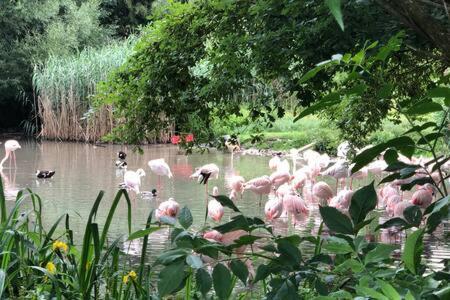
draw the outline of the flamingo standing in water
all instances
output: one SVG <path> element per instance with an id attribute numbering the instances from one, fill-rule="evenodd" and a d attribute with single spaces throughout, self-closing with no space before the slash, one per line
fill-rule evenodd
<path id="1" fill-rule="evenodd" d="M 206 218 L 207 220 L 208 210 L 208 180 L 212 177 L 216 179 L 218 178 L 219 170 L 221 170 L 219 168 L 216 164 L 212 163 L 211 164 L 207 164 L 200 167 L 196 169 L 196 171 L 189 177 L 192 178 L 198 178 L 198 182 L 205 185 L 205 197 L 206 195 L 205 202 L 205 218 L 204 220 L 206 224 Z"/>
<path id="2" fill-rule="evenodd" d="M 140 192 L 139 188 L 141 184 L 141 180 L 140 178 L 146 175 L 144 170 L 143 169 L 139 169 L 135 172 L 136 171 L 129 171 L 125 172 L 124 177 L 124 183 L 126 187 L 131 189 L 135 191 L 138 195 Z"/>
<path id="3" fill-rule="evenodd" d="M 11 156 L 10 162 L 9 166 L 11 167 L 11 159 L 14 163 L 14 167 L 17 168 L 16 162 L 16 158 L 15 153 L 14 151 L 21 148 L 20 144 L 15 140 L 7 140 L 4 145 L 5 149 L 5 156 L 0 163 L 0 169 L 4 168 L 3 167 L 3 163 Z"/>
<path id="4" fill-rule="evenodd" d="M 283 203 L 284 211 L 289 215 L 290 213 L 293 217 L 295 223 L 297 220 L 300 216 L 308 214 L 309 210 L 305 202 L 299 195 L 295 195 L 289 194 L 290 195 L 285 195 L 283 198 Z"/>
<path id="5" fill-rule="evenodd" d="M 270 221 L 278 218 L 281 216 L 283 209 L 283 202 L 278 197 L 274 197 L 274 198 L 268 200 L 265 205 L 265 214 L 268 220 Z"/>
<path id="6" fill-rule="evenodd" d="M 212 219 L 217 222 L 221 222 L 220 221 L 224 213 L 224 209 L 220 202 L 219 202 L 215 199 L 213 199 L 209 201 L 208 206 L 208 216 Z M 218 196 L 219 194 L 218 188 L 215 186 L 213 189 L 212 195 L 214 196 Z"/>
<path id="7" fill-rule="evenodd" d="M 262 195 L 266 195 L 270 194 L 271 190 L 272 182 L 269 176 L 265 175 L 264 176 L 258 177 L 250 180 L 244 184 L 244 190 L 250 190 L 256 194 L 260 196 L 260 200 L 259 205 L 261 205 Z"/>
<path id="8" fill-rule="evenodd" d="M 228 186 L 231 190 L 229 198 L 233 200 L 235 200 L 236 199 L 238 194 L 240 194 L 242 199 L 242 194 L 244 190 L 244 186 L 245 180 L 242 176 L 234 175 L 227 180 L 227 184 Z"/>
<path id="9" fill-rule="evenodd" d="M 338 160 L 335 164 L 327 169 L 323 172 L 322 171 L 321 175 L 325 175 L 333 177 L 336 179 L 336 194 L 337 192 L 339 179 L 343 179 L 345 183 L 345 179 L 348 177 L 349 169 L 349 165 L 347 161 L 345 160 Z"/>
<path id="10" fill-rule="evenodd" d="M 276 170 L 278 165 L 280 164 L 281 160 L 279 155 L 276 155 L 272 157 L 269 161 L 269 168 L 272 170 Z"/>
<path id="11" fill-rule="evenodd" d="M 411 203 L 420 207 L 424 209 L 428 207 L 431 203 L 433 199 L 434 193 L 434 187 L 430 184 L 428 183 L 418 189 L 412 196 Z"/>
<path id="12" fill-rule="evenodd" d="M 328 204 L 332 198 L 333 196 L 333 192 L 331 188 L 328 184 L 323 181 L 321 181 L 314 184 L 313 189 L 313 195 L 319 199 L 320 199 L 320 204 L 323 206 Z"/>
<path id="13" fill-rule="evenodd" d="M 270 177 L 269 177 L 274 187 L 278 187 L 290 181 L 291 180 L 291 176 L 289 172 L 289 171 L 282 169 L 283 170 L 278 170 L 270 175 Z"/>
<path id="14" fill-rule="evenodd" d="M 156 159 L 148 161 L 148 165 L 153 173 L 155 173 L 158 177 L 158 185 L 160 185 L 161 180 L 161 176 L 167 176 L 168 178 L 172 178 L 173 176 L 169 166 L 162 157 L 161 159 Z"/>

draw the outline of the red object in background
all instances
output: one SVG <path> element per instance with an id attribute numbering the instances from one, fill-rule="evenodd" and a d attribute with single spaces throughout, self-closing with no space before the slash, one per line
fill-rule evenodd
<path id="1" fill-rule="evenodd" d="M 171 137 L 171 143 L 175 145 L 179 143 L 181 139 L 180 136 L 176 135 L 175 135 Z"/>
<path id="2" fill-rule="evenodd" d="M 193 142 L 194 140 L 194 135 L 191 133 L 187 135 L 185 140 L 187 141 L 185 142 Z"/>

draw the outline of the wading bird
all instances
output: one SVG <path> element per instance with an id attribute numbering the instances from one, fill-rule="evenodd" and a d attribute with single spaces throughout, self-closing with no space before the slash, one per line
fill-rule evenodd
<path id="1" fill-rule="evenodd" d="M 261 205 L 262 195 L 266 195 L 271 193 L 272 182 L 269 176 L 265 175 L 264 176 L 258 177 L 250 180 L 244 184 L 244 190 L 250 190 L 256 194 L 260 196 L 260 200 L 259 204 Z"/>
<path id="2" fill-rule="evenodd" d="M 140 193 L 139 189 L 141 184 L 141 180 L 140 178 L 146 175 L 144 170 L 143 169 L 139 169 L 135 172 L 136 171 L 129 171 L 125 172 L 124 177 L 124 183 L 126 187 L 131 189 L 135 191 L 136 193 Z"/>
<path id="3" fill-rule="evenodd" d="M 4 168 L 3 167 L 3 163 L 11 156 L 10 160 L 9 167 L 11 167 L 11 159 L 14 163 L 14 167 L 17 168 L 16 162 L 16 158 L 15 153 L 14 151 L 21 148 L 20 144 L 15 140 L 7 140 L 4 145 L 5 149 L 5 156 L 0 163 L 0 169 Z"/>
<path id="4" fill-rule="evenodd" d="M 172 178 L 173 176 L 169 166 L 162 157 L 161 159 L 156 159 L 148 161 L 148 165 L 153 173 L 155 173 L 158 177 L 158 185 L 159 185 L 161 180 L 161 176 L 167 176 L 168 178 Z"/>

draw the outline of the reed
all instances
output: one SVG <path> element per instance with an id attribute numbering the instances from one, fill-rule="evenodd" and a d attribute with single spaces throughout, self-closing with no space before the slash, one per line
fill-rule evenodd
<path id="1" fill-rule="evenodd" d="M 75 55 L 69 56 L 50 56 L 45 63 L 35 67 L 33 75 L 33 85 L 38 106 L 37 112 L 42 124 L 39 136 L 46 139 L 67 140 L 90 142 L 96 141 L 111 131 L 115 124 L 112 106 L 106 105 L 94 109 L 89 98 L 95 93 L 97 83 L 105 80 L 110 72 L 122 64 L 132 52 L 136 38 L 132 37 L 126 40 L 112 43 L 105 47 L 98 49 L 88 48 Z"/>

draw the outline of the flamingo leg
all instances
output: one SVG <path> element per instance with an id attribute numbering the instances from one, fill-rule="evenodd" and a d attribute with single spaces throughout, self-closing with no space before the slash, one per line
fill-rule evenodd
<path id="1" fill-rule="evenodd" d="M 17 169 L 16 160 L 15 152 L 14 151 L 12 152 L 13 156 L 14 164 L 14 168 Z"/>
<path id="2" fill-rule="evenodd" d="M 208 214 L 208 184 L 206 181 L 205 186 L 205 212 L 204 225 L 206 225 L 206 222 Z"/>
<path id="3" fill-rule="evenodd" d="M 259 201 L 259 206 L 261 207 L 262 198 L 262 194 L 260 194 Z"/>
<path id="4" fill-rule="evenodd" d="M 336 179 L 336 195 L 338 191 L 338 189 L 339 180 L 337 177 Z"/>

